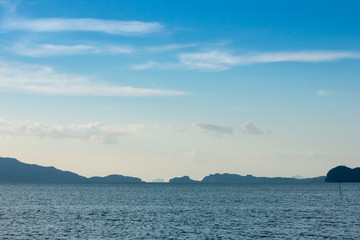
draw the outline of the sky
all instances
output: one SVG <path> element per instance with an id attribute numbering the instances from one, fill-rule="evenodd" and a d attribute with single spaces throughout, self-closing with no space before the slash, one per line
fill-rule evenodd
<path id="1" fill-rule="evenodd" d="M 244 175 L 290 177 L 296 175 L 307 177 L 326 175 L 328 170 L 338 165 L 359 166 L 360 118 L 360 26 L 360 1 L 229 1 L 198 1 L 86 0 L 0 0 L 0 156 L 17 158 L 21 161 L 75 172 L 88 177 L 118 174 L 139 177 L 148 182 L 158 178 L 168 179 L 186 175 L 198 180 L 212 173 L 234 173 Z"/>

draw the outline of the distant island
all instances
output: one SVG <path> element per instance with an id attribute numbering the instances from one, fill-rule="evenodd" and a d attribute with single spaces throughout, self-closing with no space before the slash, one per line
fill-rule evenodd
<path id="1" fill-rule="evenodd" d="M 169 180 L 169 183 L 197 183 L 200 181 L 193 180 L 188 176 L 185 176 L 181 177 L 176 177 Z"/>
<path id="2" fill-rule="evenodd" d="M 145 183 L 140 178 L 120 175 L 115 174 L 103 177 L 97 177 L 97 176 L 88 178 L 69 171 L 64 171 L 51 167 L 45 167 L 33 164 L 27 164 L 19 161 L 13 158 L 6 158 L 0 157 L 0 182 L 15 183 Z M 328 171 L 327 175 L 313 178 L 299 178 L 269 177 L 257 177 L 250 175 L 243 176 L 237 174 L 221 173 L 211 174 L 205 177 L 200 181 L 194 180 L 187 176 L 171 178 L 168 182 L 172 184 L 185 183 L 274 183 L 321 182 L 360 182 L 360 168 L 356 168 L 352 169 L 345 166 L 339 166 Z M 164 182 L 164 179 L 155 179 L 154 182 Z"/>
<path id="3" fill-rule="evenodd" d="M 237 174 L 233 174 L 225 173 L 221 174 L 217 173 L 215 174 L 211 174 L 205 177 L 200 181 L 196 181 L 191 179 L 187 176 L 170 179 L 169 183 L 285 183 L 308 182 L 325 182 L 325 176 L 323 176 L 312 178 L 305 178 L 301 179 L 293 178 L 288 178 L 276 177 L 272 178 L 268 177 L 255 177 L 251 175 L 242 176 Z"/>
<path id="4" fill-rule="evenodd" d="M 163 179 L 161 178 L 157 178 L 151 181 L 153 183 L 165 183 L 167 182 Z"/>
<path id="5" fill-rule="evenodd" d="M 339 166 L 330 170 L 327 174 L 325 181 L 328 182 L 360 182 L 360 167 L 352 169 L 345 166 Z"/>
<path id="6" fill-rule="evenodd" d="M 104 177 L 95 177 L 87 178 L 74 173 L 68 171 L 64 171 L 57 169 L 53 167 L 46 167 L 40 166 L 33 164 L 29 164 L 23 163 L 13 158 L 0 158 L 0 182 L 23 183 L 140 183 L 143 181 L 139 178 L 131 177 L 119 175 L 111 175 Z"/>

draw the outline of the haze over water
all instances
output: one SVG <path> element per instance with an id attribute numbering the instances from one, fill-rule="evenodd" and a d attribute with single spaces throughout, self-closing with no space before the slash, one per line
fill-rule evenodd
<path id="1" fill-rule="evenodd" d="M 0 184 L 0 239 L 7 239 L 201 239 L 257 239 L 261 238 L 278 239 L 356 239 L 360 234 L 360 184 L 342 183 L 343 194 L 339 195 L 338 184 L 325 183 L 313 184 L 309 183 L 303 184 L 297 184 Z"/>

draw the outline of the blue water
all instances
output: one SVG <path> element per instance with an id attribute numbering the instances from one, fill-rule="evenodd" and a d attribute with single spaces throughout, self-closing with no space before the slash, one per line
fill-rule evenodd
<path id="1" fill-rule="evenodd" d="M 329 183 L 313 184 L 230 184 L 226 185 L 214 184 L 181 184 L 177 185 L 167 184 L 0 184 L 0 239 L 257 239 L 261 238 L 278 239 L 360 239 L 360 184 L 342 184 L 343 195 L 339 194 L 338 185 Z"/>

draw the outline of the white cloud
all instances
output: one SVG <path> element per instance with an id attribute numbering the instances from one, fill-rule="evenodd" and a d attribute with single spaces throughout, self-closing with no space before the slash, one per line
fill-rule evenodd
<path id="1" fill-rule="evenodd" d="M 96 46 L 83 44 L 75 45 L 64 45 L 42 44 L 27 44 L 17 43 L 12 46 L 9 50 L 14 53 L 18 55 L 26 56 L 31 57 L 46 57 L 60 55 L 68 55 L 91 54 L 119 54 L 128 53 L 132 52 L 133 48 L 126 46 L 116 46 L 112 45 Z"/>
<path id="2" fill-rule="evenodd" d="M 326 90 L 319 90 L 315 92 L 317 93 L 316 94 L 323 97 L 328 96 L 333 96 L 336 94 L 332 91 Z"/>
<path id="3" fill-rule="evenodd" d="M 185 155 L 185 159 L 189 162 L 191 162 L 195 160 L 196 158 L 197 152 L 198 152 L 196 147 L 193 147 L 191 151 L 186 153 Z"/>
<path id="4" fill-rule="evenodd" d="M 161 125 L 156 123 L 156 124 L 153 125 L 155 129 L 159 130 L 160 129 L 165 129 L 177 132 L 184 132 L 188 129 L 183 125 L 173 124 Z"/>
<path id="5" fill-rule="evenodd" d="M 142 124 L 136 125 L 130 125 L 125 127 L 113 126 L 107 126 L 103 124 L 96 122 L 87 124 L 59 125 L 49 125 L 43 124 L 36 122 L 10 122 L 0 118 L 0 135 L 5 136 L 11 137 L 18 136 L 32 136 L 56 139 L 75 139 L 82 140 L 95 141 L 103 143 L 116 143 L 119 137 L 127 134 L 134 133 L 138 133 L 142 131 L 146 126 Z"/>
<path id="6" fill-rule="evenodd" d="M 13 63 L 0 62 L 0 92 L 15 92 L 39 94 L 60 95 L 100 96 L 125 96 L 134 97 L 157 96 L 177 96 L 186 94 L 186 93 L 179 91 L 140 88 L 136 88 L 129 86 L 119 86 L 102 83 L 96 83 L 83 76 L 59 73 L 47 66 Z"/>
<path id="7" fill-rule="evenodd" d="M 179 59 L 180 57 L 180 62 L 185 66 L 195 69 L 199 69 L 220 70 L 224 70 L 228 69 L 228 67 L 232 65 L 236 65 L 239 63 L 239 59 L 226 53 L 218 52 L 207 52 L 205 53 L 190 53 L 180 54 Z"/>
<path id="8" fill-rule="evenodd" d="M 162 63 L 151 61 L 150 61 L 143 64 L 135 64 L 131 65 L 131 69 L 134 70 L 139 70 L 156 69 L 168 70 L 171 69 L 180 69 L 183 67 L 182 65 L 178 63 L 174 63 L 168 62 Z"/>
<path id="9" fill-rule="evenodd" d="M 342 51 L 312 51 L 282 52 L 273 52 L 259 53 L 236 55 L 221 51 L 207 51 L 209 52 L 183 53 L 179 54 L 179 62 L 172 64 L 178 68 L 197 69 L 203 70 L 218 71 L 226 70 L 232 67 L 261 63 L 291 62 L 325 62 L 346 59 L 360 59 L 360 52 Z M 146 67 L 135 69 L 138 70 L 142 70 L 152 68 L 164 68 L 162 63 L 151 62 L 151 64 L 145 65 Z M 165 64 L 169 66 L 169 63 Z"/>
<path id="10" fill-rule="evenodd" d="M 161 31 L 164 27 L 160 23 L 154 22 L 130 21 L 106 20 L 99 19 L 81 18 L 77 19 L 57 18 L 29 19 L 22 19 L 7 19 L 3 24 L 3 29 L 8 30 L 23 30 L 35 32 L 50 32 L 73 31 L 101 32 L 109 34 L 122 35 L 129 36 L 136 35 L 140 35 L 152 33 Z"/>
<path id="11" fill-rule="evenodd" d="M 13 12 L 15 11 L 20 0 L 0 0 L 0 6 L 2 6 L 9 12 Z"/>
<path id="12" fill-rule="evenodd" d="M 240 126 L 240 129 L 242 133 L 252 135 L 260 135 L 264 134 L 264 131 L 259 129 L 260 128 L 257 128 L 253 123 L 246 121 L 248 122 L 246 122 Z"/>
<path id="13" fill-rule="evenodd" d="M 158 52 L 171 51 L 181 49 L 190 48 L 198 46 L 198 44 L 196 43 L 191 43 L 187 44 L 169 44 L 154 46 L 152 46 L 146 49 L 149 51 L 154 52 Z"/>
<path id="14" fill-rule="evenodd" d="M 197 151 L 196 147 L 193 147 L 189 155 L 191 156 L 189 157 L 193 157 L 191 158 L 195 157 Z"/>
<path id="15" fill-rule="evenodd" d="M 148 61 L 150 62 L 147 62 L 143 64 L 133 64 L 132 67 L 133 70 L 144 70 L 154 68 L 159 65 L 157 64 L 159 63 L 157 63 L 153 61 Z"/>
<path id="16" fill-rule="evenodd" d="M 307 152 L 273 152 L 255 153 L 251 154 L 251 156 L 263 158 L 265 157 L 268 158 L 284 159 L 288 160 L 289 158 L 304 159 L 319 159 L 326 158 L 330 157 L 330 155 L 318 152 L 319 151 L 311 151 Z"/>
<path id="17" fill-rule="evenodd" d="M 186 53 L 180 55 L 180 62 L 192 68 L 202 69 L 219 70 L 224 70 L 232 66 L 253 64 L 260 63 L 289 62 L 321 62 L 338 60 L 343 59 L 360 58 L 360 53 L 355 52 L 341 51 L 311 51 L 289 52 L 275 52 L 252 54 L 248 54 L 235 56 L 224 52 L 212 51 L 214 52 L 196 53 Z"/>
<path id="18" fill-rule="evenodd" d="M 200 130 L 206 131 L 207 132 L 213 135 L 218 136 L 222 136 L 222 134 L 233 134 L 233 127 L 225 126 L 221 126 L 213 124 L 200 122 L 194 122 L 196 123 L 192 123 L 192 126 Z"/>

